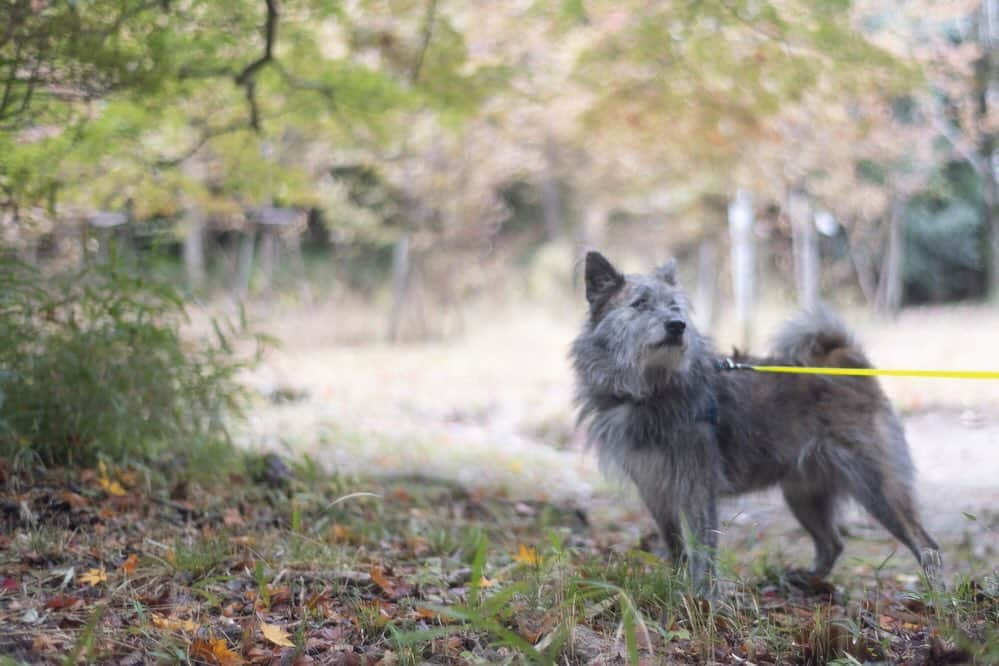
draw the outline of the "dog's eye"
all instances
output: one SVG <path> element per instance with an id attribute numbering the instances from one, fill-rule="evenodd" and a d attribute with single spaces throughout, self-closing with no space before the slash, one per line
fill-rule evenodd
<path id="1" fill-rule="evenodd" d="M 648 296 L 643 294 L 635 299 L 631 304 L 632 308 L 640 309 L 646 307 L 648 304 L 649 300 Z"/>

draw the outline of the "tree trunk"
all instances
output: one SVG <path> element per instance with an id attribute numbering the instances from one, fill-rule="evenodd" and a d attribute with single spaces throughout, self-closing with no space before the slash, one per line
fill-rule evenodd
<path id="1" fill-rule="evenodd" d="M 311 304 L 313 300 L 313 296 L 307 268 L 304 259 L 302 249 L 302 236 L 296 233 L 287 243 L 286 245 L 292 266 L 296 274 L 296 281 L 299 287 L 301 297 L 304 303 Z"/>
<path id="2" fill-rule="evenodd" d="M 846 236 L 851 262 L 854 268 L 860 288 L 868 307 L 875 308 L 877 296 L 876 273 L 871 259 L 866 248 L 862 247 L 856 238 L 857 232 L 844 224 L 843 228 Z"/>
<path id="3" fill-rule="evenodd" d="M 813 207 L 807 195 L 795 187 L 788 195 L 788 213 L 791 223 L 794 270 L 799 306 L 808 310 L 814 309 L 819 301 L 819 278 L 820 264 L 818 240 L 813 217 Z"/>
<path id="4" fill-rule="evenodd" d="M 994 113 L 991 107 L 999 97 L 999 0 L 982 0 L 979 18 L 979 38 L 982 54 L 976 68 L 978 84 L 978 109 L 979 121 L 982 127 L 979 149 L 986 215 L 982 246 L 983 263 L 986 273 L 986 290 L 990 298 L 999 298 L 999 180 L 999 157 L 996 153 L 997 136 L 989 119 Z"/>
<path id="5" fill-rule="evenodd" d="M 738 343 L 747 349 L 752 341 L 752 310 L 754 302 L 755 283 L 754 242 L 753 236 L 754 214 L 751 195 L 744 190 L 739 190 L 729 206 L 728 213 L 729 230 L 731 242 L 731 254 L 733 290 L 735 305 L 735 315 L 739 338 Z"/>
<path id="6" fill-rule="evenodd" d="M 390 342 L 398 342 L 400 335 L 401 322 L 407 295 L 410 291 L 411 261 L 410 251 L 411 235 L 410 231 L 405 231 L 396 242 L 393 253 L 392 271 L 393 279 L 393 298 L 389 321 L 388 337 Z"/>
<path id="7" fill-rule="evenodd" d="M 983 244 L 983 261 L 986 271 L 986 293 L 991 300 L 999 299 L 999 185 L 996 180 L 999 176 L 995 163 L 998 156 L 989 155 L 989 166 L 986 171 L 985 196 L 986 215 Z"/>
<path id="8" fill-rule="evenodd" d="M 707 237 L 700 242 L 698 250 L 698 262 L 695 295 L 695 307 L 703 326 L 709 331 L 714 330 L 715 320 L 715 306 L 717 291 L 717 244 L 715 238 Z"/>
<path id="9" fill-rule="evenodd" d="M 899 201 L 893 205 L 888 219 L 887 240 L 878 286 L 876 302 L 876 310 L 883 315 L 895 316 L 901 308 L 903 289 L 903 251 L 902 216 L 903 204 Z"/>
<path id="10" fill-rule="evenodd" d="M 188 286 L 193 290 L 197 290 L 203 287 L 205 276 L 204 236 L 204 218 L 202 212 L 192 207 L 187 210 L 185 223 L 186 227 L 183 242 L 183 258 Z"/>
<path id="11" fill-rule="evenodd" d="M 237 265 L 236 295 L 241 298 L 248 294 L 252 276 L 257 232 L 256 224 L 248 221 L 241 237 Z"/>
<path id="12" fill-rule="evenodd" d="M 546 172 L 541 185 L 542 204 L 547 240 L 554 241 L 561 238 L 564 226 L 563 215 L 563 205 L 560 188 L 557 145 L 549 136 L 545 143 L 545 156 Z"/>

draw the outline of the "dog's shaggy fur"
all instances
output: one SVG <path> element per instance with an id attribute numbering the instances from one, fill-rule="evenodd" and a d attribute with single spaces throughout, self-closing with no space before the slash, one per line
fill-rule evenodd
<path id="1" fill-rule="evenodd" d="M 677 283 L 672 261 L 649 276 L 622 275 L 598 252 L 586 256 L 585 277 L 589 314 L 570 351 L 577 378 L 577 399 L 581 418 L 589 422 L 589 437 L 603 463 L 621 471 L 634 482 L 654 518 L 674 562 L 686 559 L 692 582 L 701 589 L 710 582 L 718 536 L 717 498 L 779 485 L 792 512 L 815 541 L 814 575 L 828 575 L 844 546 L 835 519 L 837 503 L 852 496 L 913 553 L 932 579 L 941 565 L 938 547 L 919 522 L 912 494 L 913 467 L 901 424 L 875 378 L 721 371 L 718 356 L 690 319 L 688 299 Z M 736 359 L 760 364 L 844 367 L 871 367 L 865 355 L 842 324 L 826 310 L 818 310 L 789 323 L 778 336 L 772 355 L 764 359 Z"/>

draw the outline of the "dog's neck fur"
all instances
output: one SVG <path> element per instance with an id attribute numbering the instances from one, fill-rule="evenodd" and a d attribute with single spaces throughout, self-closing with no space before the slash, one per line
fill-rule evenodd
<path id="1" fill-rule="evenodd" d="M 696 362 L 683 371 L 663 372 L 651 385 L 648 393 L 640 396 L 603 390 L 598 387 L 581 386 L 579 399 L 581 419 L 591 418 L 597 420 L 604 416 L 617 412 L 616 408 L 623 406 L 630 407 L 627 422 L 640 423 L 645 427 L 673 429 L 678 422 L 701 423 L 717 426 L 719 422 L 719 404 L 707 376 L 713 369 L 707 364 Z M 628 425 L 619 420 L 617 425 Z"/>

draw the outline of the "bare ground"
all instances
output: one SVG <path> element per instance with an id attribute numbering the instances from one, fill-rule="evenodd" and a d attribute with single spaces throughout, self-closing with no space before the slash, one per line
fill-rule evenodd
<path id="1" fill-rule="evenodd" d="M 652 528 L 631 491 L 604 480 L 582 445 L 582 434 L 574 425 L 571 403 L 571 377 L 565 354 L 579 313 L 519 309 L 479 314 L 464 336 L 454 341 L 404 346 L 340 344 L 335 333 L 340 312 L 290 312 L 269 321 L 270 330 L 285 342 L 248 380 L 270 399 L 254 411 L 244 438 L 249 445 L 308 453 L 332 470 L 370 474 L 413 475 L 456 480 L 468 487 L 499 487 L 514 496 L 573 502 L 610 521 L 632 521 L 636 537 Z M 999 538 L 999 382 L 891 378 L 883 384 L 903 418 L 918 471 L 918 491 L 927 527 L 942 542 L 981 564 L 997 561 Z M 908 311 L 892 322 L 874 320 L 860 312 L 849 318 L 872 358 L 882 367 L 999 369 L 999 310 L 956 306 Z M 763 543 L 796 560 L 807 558 L 807 543 L 775 492 L 733 500 L 727 507 L 725 544 Z M 858 511 L 849 511 L 846 524 L 864 537 L 846 553 L 880 558 L 897 546 Z M 786 312 L 768 310 L 761 327 L 771 332 Z M 723 321 L 717 336 L 724 350 L 728 325 Z M 908 554 L 899 553 L 900 569 L 911 569 Z"/>

